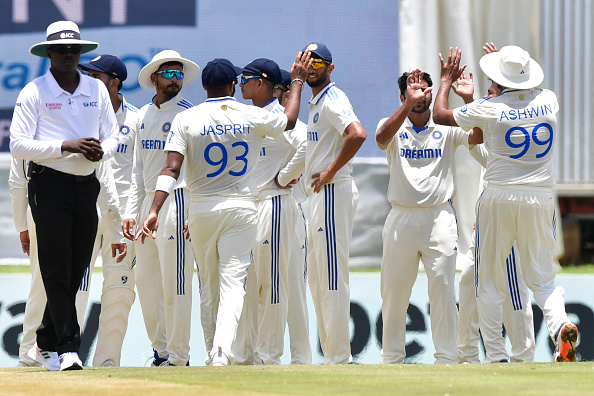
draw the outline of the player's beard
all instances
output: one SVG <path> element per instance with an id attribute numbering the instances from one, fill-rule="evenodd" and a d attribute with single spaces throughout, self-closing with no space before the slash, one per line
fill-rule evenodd
<path id="1" fill-rule="evenodd" d="M 420 114 L 424 113 L 429 110 L 430 106 L 430 102 L 426 101 L 425 101 L 423 106 L 420 108 L 419 108 L 415 105 L 411 110 L 412 113 L 416 113 Z"/>
<path id="2" fill-rule="evenodd" d="M 327 68 L 326 66 L 326 70 L 317 76 L 317 79 L 312 81 L 308 78 L 306 79 L 306 83 L 311 87 L 313 88 L 321 86 L 326 83 L 326 82 L 328 78 L 328 73 Z"/>

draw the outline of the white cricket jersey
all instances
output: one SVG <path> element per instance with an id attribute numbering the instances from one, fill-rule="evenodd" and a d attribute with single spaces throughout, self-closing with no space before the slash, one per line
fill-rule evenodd
<path id="1" fill-rule="evenodd" d="M 116 113 L 117 122 L 119 126 L 118 145 L 116 152 L 112 160 L 112 165 L 113 173 L 119 197 L 127 197 L 129 193 L 133 163 L 135 136 L 133 127 L 135 118 L 138 112 L 138 108 L 127 102 L 123 96 L 119 94 L 120 98 L 122 102 L 120 107 Z"/>
<path id="2" fill-rule="evenodd" d="M 488 159 L 485 180 L 496 185 L 525 185 L 537 187 L 552 187 L 554 183 L 553 174 L 553 161 L 557 127 L 557 114 L 559 107 L 555 93 L 545 89 L 532 89 L 527 90 L 506 90 L 498 97 L 487 97 L 454 110 L 454 119 L 465 131 L 479 126 L 483 131 L 484 144 L 488 152 Z"/>
<path id="3" fill-rule="evenodd" d="M 468 133 L 459 128 L 439 125 L 433 123 L 432 119 L 419 131 L 407 118 L 385 149 L 389 166 L 390 177 L 387 196 L 391 204 L 409 208 L 427 208 L 442 205 L 454 197 L 456 192 L 454 180 L 455 166 L 455 149 L 462 144 L 468 147 Z M 378 124 L 377 130 L 388 119 L 383 118 Z"/>
<path id="4" fill-rule="evenodd" d="M 175 116 L 185 110 L 192 108 L 192 104 L 183 98 L 180 91 L 176 96 L 157 107 L 154 101 L 142 107 L 138 112 L 134 120 L 132 133 L 135 134 L 134 159 L 132 173 L 132 182 L 126 209 L 125 219 L 135 218 L 146 193 L 154 193 L 156 189 L 156 182 L 165 162 L 167 155 L 164 150 L 167 136 L 170 131 Z M 172 190 L 186 187 L 186 167 L 185 162 L 181 168 L 179 177 Z"/>
<path id="5" fill-rule="evenodd" d="M 283 137 L 276 139 L 266 137 L 263 139 L 258 161 L 254 171 L 258 190 L 258 199 L 264 199 L 280 195 L 290 195 L 293 189 L 281 189 L 277 187 L 274 178 L 279 175 L 278 180 L 281 185 L 286 185 L 292 180 L 300 177 L 305 167 L 305 156 L 307 137 L 307 126 L 302 122 L 298 120 L 295 128 L 289 131 L 284 131 Z M 277 98 L 262 108 L 277 114 L 284 113 L 284 107 L 279 104 Z"/>
<path id="6" fill-rule="evenodd" d="M 306 162 L 304 175 L 306 188 L 309 195 L 314 190 L 310 187 L 313 173 L 325 172 L 338 156 L 346 138 L 345 130 L 352 122 L 359 122 L 347 97 L 344 92 L 337 88 L 334 82 L 330 84 L 309 101 L 309 111 L 307 139 Z M 338 182 L 352 179 L 352 158 L 334 176 L 334 182 Z"/>
<path id="7" fill-rule="evenodd" d="M 192 201 L 196 202 L 202 198 L 217 196 L 254 199 L 257 194 L 257 186 L 253 171 L 256 165 L 264 136 L 281 138 L 288 122 L 285 113 L 274 113 L 258 107 L 240 103 L 230 96 L 210 99 L 186 112 L 179 114 L 175 119 L 165 146 L 165 151 L 174 151 L 183 154 L 188 165 L 188 183 Z"/>
<path id="8" fill-rule="evenodd" d="M 26 85 L 20 93 L 17 100 L 10 129 L 10 148 L 13 158 L 26 159 L 62 172 L 82 176 L 91 174 L 98 163 L 87 160 L 82 153 L 61 152 L 61 142 L 83 138 L 95 138 L 101 141 L 104 160 L 110 159 L 117 147 L 117 123 L 107 89 L 102 82 L 77 71 L 80 81 L 74 93 L 66 91 L 60 87 L 49 69 L 46 74 L 35 79 Z"/>

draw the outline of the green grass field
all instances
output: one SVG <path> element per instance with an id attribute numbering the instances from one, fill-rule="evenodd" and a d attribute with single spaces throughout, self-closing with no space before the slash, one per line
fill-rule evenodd
<path id="1" fill-rule="evenodd" d="M 48 372 L 42 368 L 0 368 L 0 381 L 4 394 L 30 394 L 139 395 L 157 394 L 200 395 L 413 395 L 448 395 L 452 396 L 479 395 L 594 395 L 594 362 L 583 363 L 545 363 L 529 364 L 525 363 L 469 365 L 393 365 L 389 366 L 369 365 L 337 366 L 235 366 L 220 368 L 207 367 L 131 368 L 86 368 L 82 371 L 72 372 Z"/>

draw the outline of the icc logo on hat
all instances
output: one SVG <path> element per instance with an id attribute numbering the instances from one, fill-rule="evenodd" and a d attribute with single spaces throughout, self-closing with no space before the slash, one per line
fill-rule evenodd
<path id="1" fill-rule="evenodd" d="M 307 50 L 312 51 L 316 50 L 318 47 L 319 46 L 315 43 L 312 43 L 308 45 Z"/>

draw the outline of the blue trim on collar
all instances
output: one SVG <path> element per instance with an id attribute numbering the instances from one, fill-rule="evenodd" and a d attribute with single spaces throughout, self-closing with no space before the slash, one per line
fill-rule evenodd
<path id="1" fill-rule="evenodd" d="M 428 130 L 429 126 L 427 125 L 421 129 L 420 130 L 415 127 L 415 126 L 411 124 L 413 130 L 418 133 L 423 131 Z"/>
<path id="2" fill-rule="evenodd" d="M 205 100 L 205 102 L 214 102 L 227 100 L 231 100 L 236 101 L 236 99 L 232 97 L 221 97 L 217 98 L 210 98 Z"/>
<path id="3" fill-rule="evenodd" d="M 316 106 L 322 98 L 325 94 L 326 95 L 328 90 L 333 87 L 334 87 L 335 83 L 333 82 L 331 82 L 319 95 L 318 93 L 319 97 L 318 99 L 315 103 Z M 310 102 L 311 104 L 311 101 Z"/>

